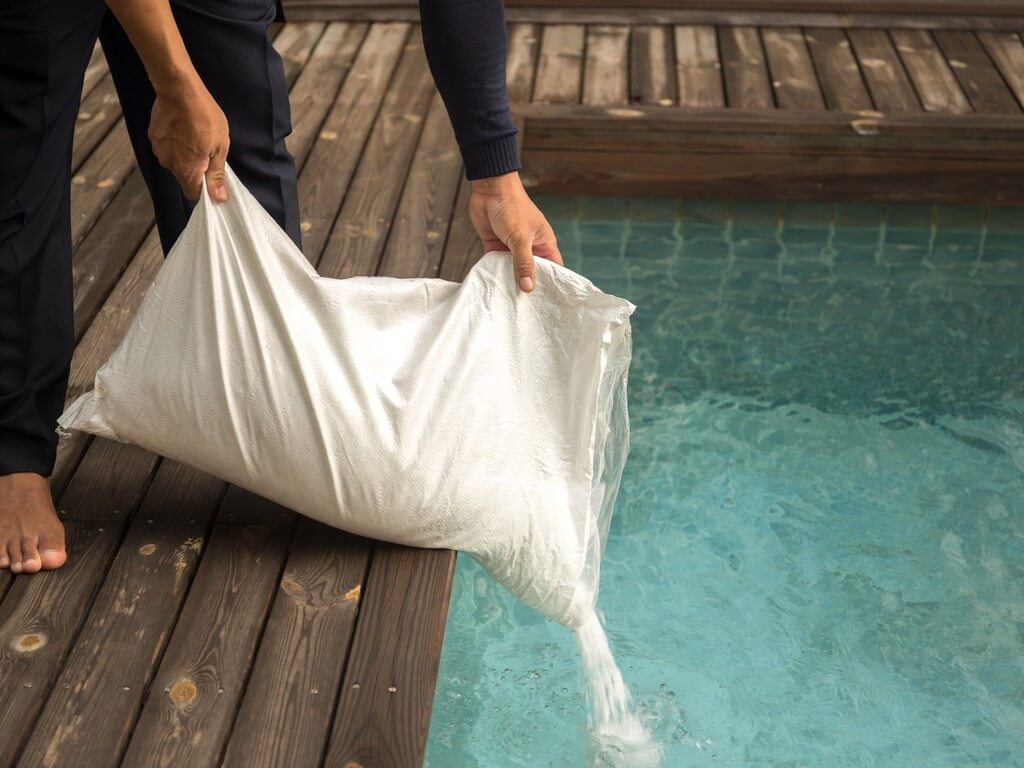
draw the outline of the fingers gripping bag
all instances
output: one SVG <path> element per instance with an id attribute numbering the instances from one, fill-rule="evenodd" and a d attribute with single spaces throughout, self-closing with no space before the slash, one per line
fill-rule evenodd
<path id="1" fill-rule="evenodd" d="M 81 430 L 139 446 L 207 472 L 326 524 L 364 536 L 420 547 L 451 548 L 470 553 L 517 597 L 557 621 L 576 627 L 590 615 L 596 596 L 603 547 L 628 448 L 626 394 L 632 303 L 603 293 L 578 273 L 538 258 L 536 288 L 530 295 L 517 291 L 509 253 L 487 252 L 460 285 L 439 279 L 368 277 L 322 278 L 228 168 L 229 201 L 214 204 L 205 190 L 188 224 L 159 271 L 122 343 L 96 374 L 93 390 L 76 400 L 59 419 L 60 430 Z"/>

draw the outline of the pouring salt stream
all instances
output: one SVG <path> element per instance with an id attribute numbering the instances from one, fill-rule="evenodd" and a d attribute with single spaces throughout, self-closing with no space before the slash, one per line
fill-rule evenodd
<path id="1" fill-rule="evenodd" d="M 661 765 L 662 748 L 642 722 L 632 704 L 629 691 L 616 664 L 603 627 L 596 613 L 592 611 L 575 630 L 576 640 L 582 658 L 583 668 L 584 697 L 588 707 L 588 722 L 594 755 L 594 768 L 656 768 Z"/>

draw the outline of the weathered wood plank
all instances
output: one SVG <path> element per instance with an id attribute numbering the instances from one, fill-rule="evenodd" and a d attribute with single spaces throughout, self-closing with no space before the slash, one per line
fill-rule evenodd
<path id="1" fill-rule="evenodd" d="M 847 31 L 862 72 L 875 105 L 879 111 L 901 113 L 920 112 L 922 108 L 920 101 L 887 32 L 883 30 L 859 29 L 851 29 Z"/>
<path id="2" fill-rule="evenodd" d="M 826 107 L 802 30 L 794 27 L 763 28 L 762 36 L 777 103 L 781 109 L 821 110 Z"/>
<path id="3" fill-rule="evenodd" d="M 773 110 L 775 106 L 768 75 L 768 68 L 757 27 L 741 26 L 719 27 L 718 32 L 725 83 L 725 89 L 728 106 L 739 109 L 750 109 Z"/>
<path id="4" fill-rule="evenodd" d="M 297 74 L 290 96 L 292 120 L 292 133 L 287 139 L 288 149 L 295 159 L 297 168 L 302 168 L 326 115 L 333 104 L 366 35 L 369 24 L 336 22 L 328 25 L 312 52 L 307 62 Z"/>
<path id="5" fill-rule="evenodd" d="M 627 120 L 596 107 L 536 107 L 523 111 L 528 128 L 525 153 L 531 188 L 561 193 L 586 193 L 700 195 L 886 200 L 911 200 L 1024 204 L 1019 176 L 1024 170 L 1024 132 L 1020 118 L 1008 116 L 893 115 L 867 118 L 860 113 L 779 111 L 707 110 L 698 111 L 634 109 L 638 116 Z"/>
<path id="6" fill-rule="evenodd" d="M 941 52 L 928 32 L 919 30 L 892 30 L 890 34 L 926 111 L 959 114 L 970 112 L 971 108 L 969 101 L 961 89 Z"/>
<path id="7" fill-rule="evenodd" d="M 532 96 L 533 80 L 539 48 L 540 29 L 537 25 L 529 23 L 510 24 L 508 35 L 508 48 L 506 64 L 506 76 L 510 103 L 529 102 Z"/>
<path id="8" fill-rule="evenodd" d="M 88 95 L 99 80 L 103 78 L 108 72 L 108 66 L 101 45 L 97 39 L 94 46 L 83 77 L 83 85 L 81 97 L 84 99 Z"/>
<path id="9" fill-rule="evenodd" d="M 72 174 L 77 173 L 82 164 L 88 157 L 121 116 L 121 108 L 111 75 L 107 72 L 82 99 L 76 121 L 74 131 L 72 159 Z"/>
<path id="10" fill-rule="evenodd" d="M 89 614 L 26 745 L 19 766 L 59 765 L 108 766 L 118 765 L 148 686 L 187 591 L 225 484 L 174 462 L 163 461 L 91 607 Z"/>
<path id="11" fill-rule="evenodd" d="M 717 37 L 715 27 L 708 25 L 676 25 L 675 30 L 675 56 L 677 68 L 678 95 L 679 105 L 686 107 L 725 107 L 722 67 L 719 57 Z"/>
<path id="12" fill-rule="evenodd" d="M 359 621 L 345 674 L 325 764 L 335 766 L 359 765 L 401 768 L 421 765 L 437 673 L 437 664 L 422 665 L 413 650 L 419 647 L 439 649 L 443 638 L 455 560 L 454 553 L 446 550 L 416 550 L 395 545 L 377 544 L 367 578 Z"/>
<path id="13" fill-rule="evenodd" d="M 436 277 L 441 260 L 454 202 L 463 174 L 461 158 L 441 96 L 435 92 L 391 228 L 382 260 L 381 272 L 396 277 Z"/>
<path id="14" fill-rule="evenodd" d="M 74 297 L 74 315 L 76 340 L 80 340 L 129 262 L 154 226 L 153 208 L 142 174 L 136 170 L 132 170 L 122 188 L 75 251 L 72 266 Z"/>
<path id="15" fill-rule="evenodd" d="M 975 112 L 991 114 L 1021 114 L 1020 106 L 983 46 L 973 32 L 950 30 L 934 30 L 933 35 L 960 85 L 967 96 Z"/>
<path id="16" fill-rule="evenodd" d="M 414 36 L 405 48 L 373 130 L 362 154 L 318 266 L 320 273 L 333 277 L 373 274 L 377 268 L 434 90 L 419 34 Z"/>
<path id="17" fill-rule="evenodd" d="M 218 766 L 231 730 L 287 552 L 292 522 L 277 524 L 216 524 L 130 739 L 122 764 L 135 767 L 181 764 L 196 768 Z M 254 496 L 238 493 L 225 499 L 225 504 L 240 503 L 271 504 Z"/>
<path id="18" fill-rule="evenodd" d="M 784 0 L 718 0 L 714 7 L 723 13 L 734 13 L 738 11 L 753 11 L 802 13 L 827 11 L 846 14 L 859 13 L 942 14 L 956 16 L 965 14 L 1019 16 L 1022 11 L 1017 0 Z M 710 5 L 706 0 L 595 0 L 559 0 L 562 7 L 593 7 L 648 8 L 705 9 Z M 529 6 L 548 6 L 546 0 L 509 0 L 509 5 L 514 7 Z M 394 5 L 395 0 L 348 0 L 353 4 L 362 4 L 378 2 L 383 5 Z M 340 0 L 313 0 L 325 5 L 338 5 Z"/>
<path id="19" fill-rule="evenodd" d="M 584 70 L 582 100 L 583 104 L 604 105 L 623 105 L 629 102 L 629 58 L 630 28 L 623 25 L 592 25 L 587 28 L 586 51 Z"/>
<path id="20" fill-rule="evenodd" d="M 805 34 L 824 94 L 826 105 L 830 109 L 850 112 L 872 110 L 873 104 L 852 51 L 850 43 L 843 30 L 829 29 L 808 29 Z"/>
<path id="21" fill-rule="evenodd" d="M 148 237 L 76 347 L 72 360 L 67 399 L 67 403 L 92 388 L 96 372 L 120 342 L 142 299 L 163 261 L 161 248 L 154 230 Z M 58 442 L 55 468 L 50 480 L 54 498 L 59 498 L 92 440 L 92 436 L 85 433 L 77 432 Z"/>
<path id="22" fill-rule="evenodd" d="M 221 766 L 245 768 L 286 766 L 290 768 L 319 767 L 333 714 L 335 693 L 340 685 L 362 593 L 372 543 L 309 519 L 302 519 L 286 564 L 239 713 Z"/>
<path id="23" fill-rule="evenodd" d="M 630 55 L 630 103 L 669 106 L 675 104 L 677 89 L 675 78 L 674 48 L 671 28 L 663 25 L 636 25 L 631 28 Z"/>
<path id="24" fill-rule="evenodd" d="M 1024 108 L 1024 46 L 1018 33 L 1008 33 L 986 32 L 978 32 L 979 39 L 995 63 L 1007 84 L 1013 92 L 1019 104 Z"/>
<path id="25" fill-rule="evenodd" d="M 585 30 L 582 25 L 560 24 L 552 24 L 543 26 L 539 60 L 533 91 L 533 101 L 539 103 L 579 103 L 581 94 L 583 51 L 585 43 Z"/>
<path id="26" fill-rule="evenodd" d="M 372 24 L 335 102 L 323 123 L 299 181 L 298 196 L 303 205 L 302 216 L 303 250 L 308 259 L 316 264 L 327 241 L 340 206 L 396 66 L 412 27 L 405 23 Z"/>
<path id="27" fill-rule="evenodd" d="M 1024 14 L 980 15 L 968 10 L 961 15 L 928 13 L 909 15 L 892 12 L 885 13 L 757 10 L 707 9 L 708 0 L 695 0 L 705 8 L 659 7 L 645 4 L 641 7 L 552 6 L 542 7 L 508 6 L 505 17 L 511 23 L 648 24 L 735 24 L 751 26 L 786 26 L 893 29 L 897 28 L 918 29 L 948 28 L 1014 31 L 1024 25 Z M 363 21 L 419 21 L 418 7 L 391 5 L 387 7 L 319 5 L 311 0 L 292 0 L 289 4 L 289 18 L 294 20 Z M 673 4 L 681 0 L 662 0 L 663 3 Z"/>
<path id="28" fill-rule="evenodd" d="M 125 526 L 142 498 L 156 465 L 156 458 L 133 446 L 97 439 L 58 505 L 65 525 L 69 559 L 61 569 L 16 577 L 0 608 L 0 684 L 4 691 L 4 706 L 0 708 L 0 765 L 14 765 L 70 648 L 74 644 L 93 598 L 119 546 Z"/>
<path id="29" fill-rule="evenodd" d="M 72 179 L 71 212 L 72 245 L 76 248 L 90 230 L 135 166 L 135 158 L 129 147 L 128 135 L 124 120 L 120 119 L 81 166 Z"/>

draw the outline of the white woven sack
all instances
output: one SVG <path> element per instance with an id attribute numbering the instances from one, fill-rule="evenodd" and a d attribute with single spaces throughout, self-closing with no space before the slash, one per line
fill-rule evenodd
<path id="1" fill-rule="evenodd" d="M 324 523 L 361 535 L 415 546 L 452 548 L 470 553 L 521 600 L 560 622 L 575 626 L 588 616 L 595 599 L 603 545 L 628 448 L 626 381 L 631 350 L 629 302 L 600 292 L 585 277 L 538 258 L 536 288 L 530 295 L 517 291 L 509 253 L 486 253 L 461 285 L 442 280 L 357 277 L 341 280 L 321 277 L 229 169 L 227 203 L 213 203 L 206 192 L 149 290 L 123 342 L 96 375 L 94 390 L 75 401 L 59 419 L 61 430 L 80 430 L 138 445 L 217 476 Z"/>

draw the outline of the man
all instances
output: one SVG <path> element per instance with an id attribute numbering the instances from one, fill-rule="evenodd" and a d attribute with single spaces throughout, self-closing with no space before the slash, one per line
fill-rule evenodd
<path id="1" fill-rule="evenodd" d="M 66 561 L 63 529 L 55 513 L 47 480 L 55 462 L 55 420 L 62 410 L 74 341 L 73 331 L 69 185 L 72 138 L 85 68 L 98 35 L 119 95 L 137 161 L 153 200 L 161 242 L 166 254 L 184 227 L 205 177 L 213 200 L 225 201 L 224 164 L 228 160 L 242 181 L 296 243 L 300 244 L 295 165 L 284 144 L 291 127 L 283 65 L 267 39 L 269 24 L 282 16 L 274 0 L 105 0 L 0 0 L 0 567 L 22 574 L 57 568 Z M 519 162 L 505 84 L 505 24 L 502 0 L 421 0 L 422 33 L 429 65 L 448 111 L 473 189 L 469 214 L 486 250 L 511 249 L 521 290 L 533 290 L 534 254 L 562 263 L 551 227 L 526 194 L 518 177 Z"/>

